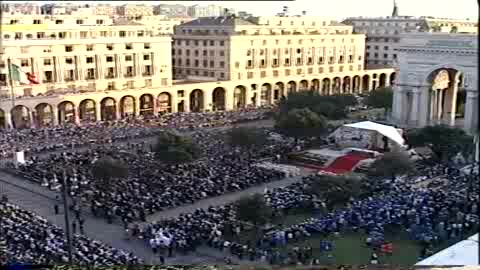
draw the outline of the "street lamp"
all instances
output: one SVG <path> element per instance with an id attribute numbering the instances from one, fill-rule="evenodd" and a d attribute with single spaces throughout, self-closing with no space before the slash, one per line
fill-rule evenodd
<path id="1" fill-rule="evenodd" d="M 69 208 L 67 200 L 67 177 L 66 172 L 67 171 L 63 170 L 62 184 L 61 188 L 63 204 L 64 208 L 65 230 L 66 237 L 67 243 L 68 259 L 68 263 L 71 264 L 73 263 L 73 259 L 72 250 L 73 250 L 72 245 L 70 228 L 69 215 Z"/>

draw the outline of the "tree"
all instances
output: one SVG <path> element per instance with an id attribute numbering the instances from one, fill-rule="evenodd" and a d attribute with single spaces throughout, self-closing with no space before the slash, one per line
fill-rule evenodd
<path id="1" fill-rule="evenodd" d="M 95 161 L 91 169 L 91 173 L 95 179 L 101 181 L 98 183 L 105 187 L 109 185 L 109 181 L 113 178 L 123 178 L 128 176 L 128 168 L 126 164 L 119 160 L 117 160 L 109 156 L 105 156 Z"/>
<path id="2" fill-rule="evenodd" d="M 393 99 L 393 92 L 392 88 L 388 87 L 384 87 L 386 88 L 380 88 L 370 92 L 369 93 L 365 100 L 365 105 L 375 108 L 383 108 L 387 112 L 392 109 Z"/>
<path id="3" fill-rule="evenodd" d="M 446 125 L 437 125 L 435 126 L 429 126 L 413 130 L 407 133 L 407 143 L 412 147 L 428 147 L 439 161 L 446 161 L 460 152 L 463 153 L 468 153 L 472 151 L 471 145 L 472 139 L 464 130 Z"/>
<path id="4" fill-rule="evenodd" d="M 193 142 L 190 138 L 180 134 L 173 132 L 163 132 L 158 135 L 156 143 L 152 149 L 155 154 L 155 157 L 162 162 L 170 164 L 178 164 L 192 161 L 200 157 L 201 153 L 200 147 Z"/>
<path id="5" fill-rule="evenodd" d="M 265 133 L 261 129 L 248 127 L 235 127 L 230 129 L 227 135 L 227 139 L 229 144 L 234 147 L 238 147 L 246 149 L 249 149 L 253 147 L 264 145 L 267 141 L 267 137 Z"/>
<path id="6" fill-rule="evenodd" d="M 327 124 L 327 120 L 322 116 L 320 116 L 310 110 L 306 108 L 304 109 L 294 109 L 290 111 L 285 115 L 280 115 L 277 120 L 275 124 L 275 128 L 281 133 L 288 136 L 293 137 L 296 139 L 310 137 L 317 137 L 325 133 L 328 129 Z"/>
<path id="7" fill-rule="evenodd" d="M 256 229 L 260 226 L 267 224 L 271 218 L 272 214 L 272 208 L 267 204 L 263 195 L 258 193 L 253 195 L 240 198 L 235 204 L 236 214 L 237 219 L 253 224 Z"/>
<path id="8" fill-rule="evenodd" d="M 279 110 L 280 116 L 287 114 L 290 111 L 294 109 L 302 109 L 307 108 L 316 113 L 330 119 L 341 119 L 347 117 L 347 108 L 350 106 L 355 106 L 357 102 L 356 98 L 352 95 L 347 94 L 343 95 L 322 96 L 317 91 L 302 91 L 289 94 L 287 98 L 281 99 L 279 103 Z M 328 106 L 327 110 L 324 106 Z"/>
<path id="9" fill-rule="evenodd" d="M 313 177 L 310 182 L 308 192 L 316 195 L 326 200 L 327 207 L 331 209 L 336 205 L 344 204 L 350 200 L 350 198 L 356 198 L 362 195 L 364 191 L 363 192 L 361 181 L 344 176 L 333 176 L 319 175 Z"/>
<path id="10" fill-rule="evenodd" d="M 406 153 L 400 152 L 389 152 L 384 154 L 381 158 L 376 160 L 371 166 L 370 174 L 377 176 L 392 177 L 392 180 L 395 180 L 396 176 L 404 174 L 411 172 L 415 170 L 414 164 L 410 158 Z"/>

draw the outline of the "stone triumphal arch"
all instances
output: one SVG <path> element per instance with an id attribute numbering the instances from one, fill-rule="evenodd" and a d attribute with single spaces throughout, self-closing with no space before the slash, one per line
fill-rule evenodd
<path id="1" fill-rule="evenodd" d="M 397 49 L 398 53 L 397 72 L 399 78 L 395 86 L 392 117 L 400 126 L 419 127 L 436 124 L 445 124 L 462 127 L 469 132 L 478 126 L 478 75 L 477 52 L 478 44 L 476 35 L 452 34 L 417 33 L 405 35 L 402 39 L 402 44 Z"/>

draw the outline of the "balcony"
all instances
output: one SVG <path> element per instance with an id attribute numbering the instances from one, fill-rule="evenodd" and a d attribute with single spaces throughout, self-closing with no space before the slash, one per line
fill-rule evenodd
<path id="1" fill-rule="evenodd" d="M 154 74 L 151 72 L 144 72 L 143 71 L 142 76 L 147 77 L 147 76 L 151 76 Z"/>
<path id="2" fill-rule="evenodd" d="M 115 77 L 115 75 L 110 73 L 110 74 L 105 75 L 105 79 L 114 79 Z"/>
<path id="3" fill-rule="evenodd" d="M 126 78 L 130 78 L 134 77 L 134 74 L 132 73 L 125 73 L 124 76 Z"/>
<path id="4" fill-rule="evenodd" d="M 85 80 L 95 80 L 96 79 L 95 76 L 91 75 L 87 75 L 85 78 Z"/>
<path id="5" fill-rule="evenodd" d="M 63 79 L 65 80 L 63 81 L 67 82 L 71 82 L 75 80 L 73 77 L 67 77 Z"/>

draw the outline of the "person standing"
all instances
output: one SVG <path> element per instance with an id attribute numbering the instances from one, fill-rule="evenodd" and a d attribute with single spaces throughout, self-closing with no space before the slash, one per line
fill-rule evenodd
<path id="1" fill-rule="evenodd" d="M 77 226 L 76 228 L 76 222 L 74 222 L 76 221 L 72 222 L 72 233 L 75 234 L 76 234 L 76 230 Z"/>
<path id="2" fill-rule="evenodd" d="M 56 202 L 54 205 L 54 209 L 55 215 L 58 215 L 59 213 L 59 206 Z"/>

